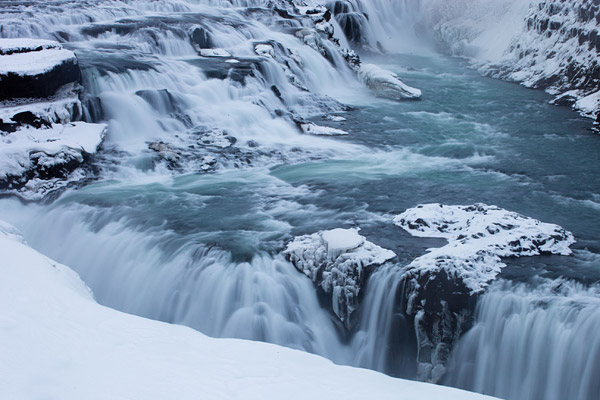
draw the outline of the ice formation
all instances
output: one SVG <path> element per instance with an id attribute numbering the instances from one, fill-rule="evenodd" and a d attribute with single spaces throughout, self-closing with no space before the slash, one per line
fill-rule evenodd
<path id="1" fill-rule="evenodd" d="M 307 276 L 326 293 L 331 296 L 333 311 L 349 330 L 354 323 L 353 314 L 358 308 L 358 301 L 360 292 L 366 281 L 366 276 L 368 267 L 382 264 L 396 256 L 393 252 L 382 248 L 368 241 L 353 228 L 347 229 L 336 228 L 332 230 L 322 231 L 312 234 L 297 237 L 287 245 L 284 253 L 296 268 Z"/>
<path id="2" fill-rule="evenodd" d="M 358 72 L 359 79 L 368 87 L 374 91 L 377 95 L 395 100 L 412 99 L 419 99 L 422 94 L 421 90 L 409 86 L 400 81 L 397 75 L 372 64 L 362 64 Z"/>

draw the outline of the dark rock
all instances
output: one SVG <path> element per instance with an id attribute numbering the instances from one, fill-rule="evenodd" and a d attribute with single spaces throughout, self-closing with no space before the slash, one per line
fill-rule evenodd
<path id="1" fill-rule="evenodd" d="M 66 84 L 80 81 L 80 70 L 76 60 L 73 58 L 57 65 L 45 72 L 35 75 L 20 75 L 16 73 L 10 72 L 6 74 L 0 74 L 0 100 L 20 98 L 42 98 L 51 96 L 56 92 L 58 88 Z"/>
<path id="2" fill-rule="evenodd" d="M 36 115 L 29 111 L 26 111 L 15 114 L 11 119 L 21 125 L 29 125 L 39 129 L 39 128 L 44 127 L 50 127 L 51 125 L 49 122 L 42 119 Z"/>
<path id="3" fill-rule="evenodd" d="M 214 43 L 212 39 L 211 35 L 207 29 L 199 27 L 193 30 L 191 37 L 193 44 L 197 45 L 201 49 L 206 49 L 214 47 Z"/>

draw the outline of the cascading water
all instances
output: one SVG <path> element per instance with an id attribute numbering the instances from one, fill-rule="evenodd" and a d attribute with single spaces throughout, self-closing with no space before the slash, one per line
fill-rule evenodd
<path id="1" fill-rule="evenodd" d="M 598 286 L 590 289 L 564 281 L 545 283 L 533 290 L 524 285 L 498 284 L 479 300 L 475 326 L 464 335 L 454 353 L 447 378 L 447 384 L 508 399 L 534 399 L 557 400 L 561 399 L 588 400 L 597 399 L 600 392 L 600 336 L 600 295 Z"/>
<path id="2" fill-rule="evenodd" d="M 260 0 L 124 1 L 53 1 L 11 5 L 12 12 L 3 14 L 1 36 L 53 38 L 77 52 L 87 93 L 87 119 L 106 121 L 110 127 L 104 151 L 91 162 L 97 179 L 38 206 L 1 198 L 0 217 L 18 226 L 36 249 L 76 269 L 101 303 L 128 312 L 192 327 L 210 335 L 263 340 L 320 354 L 336 361 L 414 379 L 417 373 L 417 335 L 413 317 L 407 315 L 405 266 L 424 252 L 425 245 L 390 224 L 390 216 L 416 204 L 435 201 L 457 204 L 487 202 L 560 224 L 574 232 L 581 246 L 558 267 L 540 261 L 524 273 L 580 276 L 581 281 L 597 281 L 599 186 L 593 170 L 599 143 L 586 132 L 590 125 L 566 109 L 550 108 L 546 95 L 477 76 L 460 62 L 439 57 L 404 56 L 375 59 L 424 90 L 423 102 L 397 103 L 375 98 L 360 85 L 333 41 L 319 39 L 308 16 L 287 18 L 285 7 L 274 13 L 273 4 L 291 7 L 291 3 Z M 598 374 L 598 342 L 588 332 L 598 328 L 597 293 L 579 288 L 560 296 L 526 287 L 496 286 L 481 299 L 474 328 L 461 339 L 445 379 L 450 384 L 518 399 L 550 398 L 589 400 L 597 388 L 591 379 Z M 337 227 L 359 227 L 372 242 L 395 251 L 399 258 L 373 271 L 363 291 L 357 326 L 348 333 L 320 300 L 312 283 L 281 256 L 282 247 L 294 236 Z M 422 2 L 383 0 L 349 0 L 328 3 L 335 17 L 331 20 L 343 48 L 358 40 L 365 49 L 424 53 L 414 31 L 423 15 Z M 299 125 L 314 122 L 348 130 L 349 136 L 335 140 L 301 134 Z M 531 368 L 531 375 L 517 382 L 511 372 Z M 540 351 L 542 343 L 558 349 L 545 359 Z M 204 166 L 215 167 L 202 157 L 218 157 L 218 165 L 207 175 Z M 557 153 L 563 154 L 563 163 L 556 164 Z M 204 146 L 205 137 L 217 139 Z M 524 352 L 511 351 L 517 344 Z"/>

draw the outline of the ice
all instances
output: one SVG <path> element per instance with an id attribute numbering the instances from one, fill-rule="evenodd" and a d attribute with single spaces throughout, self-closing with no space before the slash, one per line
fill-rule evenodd
<path id="1" fill-rule="evenodd" d="M 348 132 L 336 128 L 317 125 L 313 123 L 307 123 L 301 125 L 302 130 L 307 134 L 316 135 L 329 136 L 333 136 L 348 135 Z"/>
<path id="2" fill-rule="evenodd" d="M 305 274 L 326 293 L 331 295 L 333 311 L 349 329 L 353 323 L 353 314 L 358 308 L 358 296 L 365 282 L 365 268 L 382 264 L 395 257 L 394 252 L 380 247 L 368 241 L 353 228 L 347 229 L 336 228 L 332 230 L 322 231 L 309 235 L 299 236 L 289 243 L 284 253 L 296 268 Z"/>
<path id="3" fill-rule="evenodd" d="M 215 49 L 210 48 L 208 49 L 200 49 L 200 55 L 204 56 L 205 57 L 232 57 L 231 53 L 224 49 L 217 48 Z M 240 62 L 232 58 L 232 60 L 228 60 L 225 62 Z"/>

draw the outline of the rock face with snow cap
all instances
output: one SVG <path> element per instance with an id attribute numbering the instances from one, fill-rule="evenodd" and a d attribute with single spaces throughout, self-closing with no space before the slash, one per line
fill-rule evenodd
<path id="1" fill-rule="evenodd" d="M 16 193 L 25 198 L 38 199 L 50 192 L 82 178 L 86 175 L 77 169 L 89 155 L 97 151 L 104 139 L 106 131 L 106 125 L 81 122 L 83 113 L 80 99 L 82 88 L 79 84 L 80 73 L 75 54 L 61 47 L 57 42 L 33 39 L 0 39 L 0 191 Z"/>
<path id="2" fill-rule="evenodd" d="M 297 237 L 289 243 L 284 253 L 296 268 L 310 278 L 325 293 L 331 296 L 333 311 L 342 322 L 346 328 L 350 329 L 355 322 L 354 313 L 358 308 L 359 293 L 366 281 L 366 269 L 371 266 L 382 264 L 396 256 L 393 252 L 382 248 L 366 240 L 364 236 L 360 235 L 357 229 L 338 229 L 340 228 Z"/>
<path id="3" fill-rule="evenodd" d="M 542 222 L 493 206 L 482 204 L 467 206 L 448 206 L 435 203 L 419 206 L 408 210 L 394 218 L 394 222 L 414 236 L 444 238 L 449 243 L 439 248 L 430 249 L 427 253 L 411 262 L 404 273 L 404 296 L 407 303 L 406 314 L 414 316 L 418 345 L 418 377 L 423 380 L 439 381 L 445 372 L 445 365 L 453 345 L 469 325 L 477 294 L 482 292 L 505 266 L 500 257 L 516 257 L 549 254 L 567 255 L 571 253 L 569 247 L 574 241 L 573 235 L 559 226 Z"/>
<path id="4" fill-rule="evenodd" d="M 80 72 L 75 54 L 68 50 L 64 49 L 56 42 L 48 40 L 28 39 L 0 39 L 0 55 L 1 59 L 0 66 L 0 101 L 15 98 L 41 98 L 53 95 L 59 87 L 65 84 L 80 81 Z"/>

